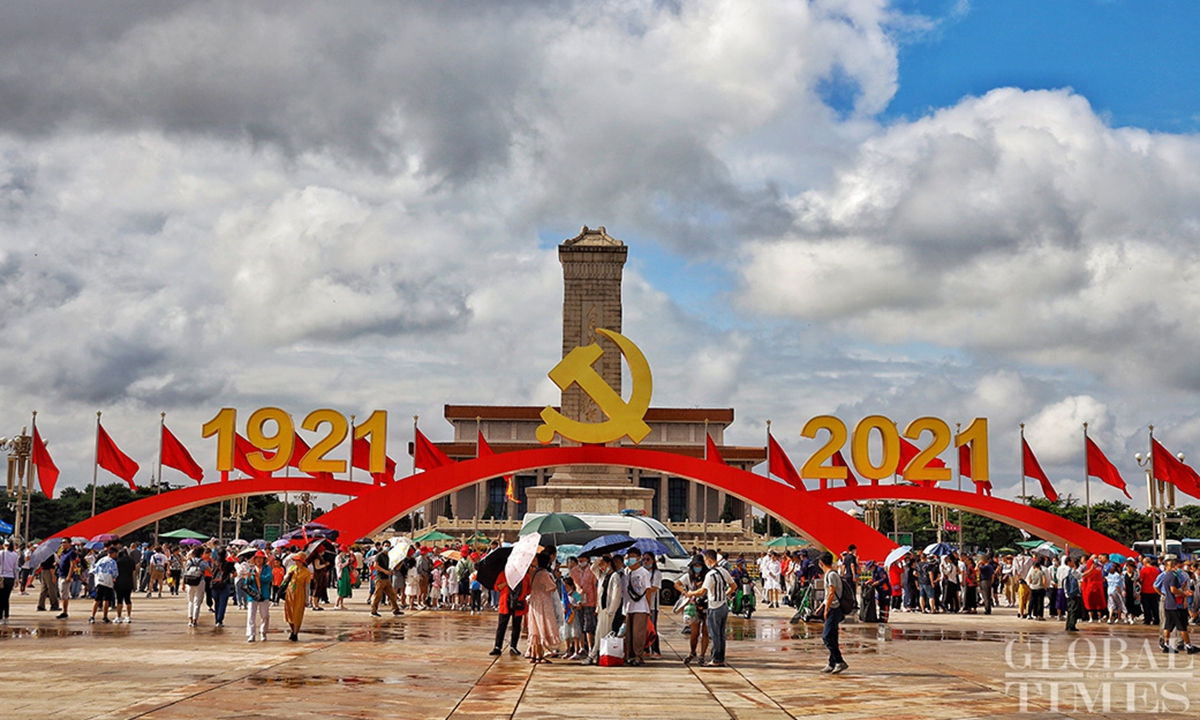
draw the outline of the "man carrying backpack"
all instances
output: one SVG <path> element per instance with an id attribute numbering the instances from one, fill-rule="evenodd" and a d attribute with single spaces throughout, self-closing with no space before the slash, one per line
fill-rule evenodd
<path id="1" fill-rule="evenodd" d="M 822 673 L 839 674 L 848 668 L 840 652 L 838 628 L 843 619 L 847 602 L 852 606 L 853 602 L 848 597 L 840 576 L 834 568 L 834 560 L 832 554 L 827 551 L 820 556 L 820 563 L 824 576 L 825 588 L 823 641 L 830 653 L 828 665 L 821 670 Z"/>
<path id="2" fill-rule="evenodd" d="M 725 667 L 726 629 L 728 614 L 728 600 L 737 591 L 730 572 L 719 565 L 717 553 L 711 549 L 704 552 L 704 561 L 708 569 L 706 573 L 701 587 L 687 594 L 695 597 L 706 596 L 707 603 L 706 618 L 707 627 L 711 642 L 712 652 L 710 662 L 701 664 L 710 667 Z"/>

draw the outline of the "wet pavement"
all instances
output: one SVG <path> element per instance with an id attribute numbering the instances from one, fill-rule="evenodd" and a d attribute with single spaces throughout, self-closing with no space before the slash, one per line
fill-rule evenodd
<path id="1" fill-rule="evenodd" d="M 852 624 L 843 627 L 842 648 L 850 669 L 837 677 L 819 673 L 827 658 L 819 625 L 792 625 L 790 609 L 762 610 L 751 619 L 731 618 L 727 668 L 684 667 L 688 645 L 675 616 L 660 618 L 664 657 L 641 668 L 597 668 L 564 661 L 534 667 L 518 656 L 489 657 L 496 615 L 430 611 L 371 618 L 361 590 L 344 611 L 308 612 L 299 643 L 287 642 L 280 608 L 274 608 L 268 643 L 245 643 L 243 610 L 230 609 L 225 628 L 215 628 L 208 612 L 197 629 L 187 628 L 183 597 L 135 598 L 133 624 L 86 624 L 91 602 L 73 601 L 70 620 L 58 621 L 51 612 L 36 613 L 34 596 L 14 596 L 11 624 L 0 628 L 0 710 L 10 718 L 377 718 L 739 718 L 1002 718 L 1195 716 L 1200 707 L 1200 672 L 1192 656 L 1160 654 L 1153 627 L 1081 623 L 1081 632 L 1069 636 L 1060 623 L 1019 620 L 1012 610 L 1001 608 L 992 616 L 895 614 L 887 626 Z"/>

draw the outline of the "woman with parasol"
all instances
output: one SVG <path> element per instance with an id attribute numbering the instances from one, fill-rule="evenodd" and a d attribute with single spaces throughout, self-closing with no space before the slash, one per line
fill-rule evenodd
<path id="1" fill-rule="evenodd" d="M 294 642 L 298 640 L 298 633 L 302 624 L 307 603 L 310 582 L 313 575 L 307 564 L 307 555 L 303 552 L 297 552 L 292 557 L 293 565 L 288 569 L 283 581 L 284 591 L 284 606 L 285 620 L 289 626 L 289 640 Z"/>

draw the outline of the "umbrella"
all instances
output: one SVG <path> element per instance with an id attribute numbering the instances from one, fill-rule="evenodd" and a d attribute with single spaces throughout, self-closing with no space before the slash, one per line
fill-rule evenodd
<path id="1" fill-rule="evenodd" d="M 236 554 L 239 559 L 247 559 L 253 557 L 254 554 L 260 551 L 259 548 L 252 546 L 248 546 L 243 549 Z"/>
<path id="2" fill-rule="evenodd" d="M 193 538 L 185 538 L 180 541 L 179 545 L 189 545 L 198 546 L 203 544 L 200 540 Z"/>
<path id="3" fill-rule="evenodd" d="M 30 558 L 29 567 L 36 569 L 57 551 L 61 548 L 61 544 L 67 538 L 53 538 L 44 541 L 34 550 Z"/>
<path id="4" fill-rule="evenodd" d="M 490 543 L 490 538 L 489 538 L 481 532 L 476 531 L 471 537 L 467 538 L 467 542 L 471 544 L 483 544 L 485 545 Z"/>
<path id="5" fill-rule="evenodd" d="M 904 545 L 896 548 L 889 553 L 886 558 L 884 564 L 884 568 L 889 567 L 896 562 L 906 556 L 912 551 L 912 547 L 908 545 Z"/>
<path id="6" fill-rule="evenodd" d="M 1031 550 L 1031 553 L 1045 557 L 1057 557 L 1062 551 L 1052 543 L 1047 541 L 1047 542 L 1041 544 Z"/>
<path id="7" fill-rule="evenodd" d="M 652 538 L 640 538 L 631 546 L 638 549 L 645 553 L 649 553 L 655 555 L 668 555 L 671 551 L 664 543 Z"/>
<path id="8" fill-rule="evenodd" d="M 283 539 L 304 539 L 327 538 L 336 541 L 340 533 L 336 530 L 331 529 L 321 525 L 312 523 L 293 530 L 281 536 Z"/>
<path id="9" fill-rule="evenodd" d="M 440 553 L 440 557 L 451 560 L 458 561 L 462 559 L 462 552 L 455 550 L 447 550 Z"/>
<path id="10" fill-rule="evenodd" d="M 1127 558 L 1125 555 L 1118 553 L 1110 553 L 1109 557 L 1111 561 L 1120 564 L 1126 563 Z"/>
<path id="11" fill-rule="evenodd" d="M 557 554 L 560 559 L 564 559 L 578 556 L 583 546 L 576 544 L 565 544 L 557 547 Z"/>
<path id="12" fill-rule="evenodd" d="M 268 547 L 268 543 L 263 539 L 254 539 L 249 544 L 250 546 L 259 549 L 264 549 L 264 550 Z"/>
<path id="13" fill-rule="evenodd" d="M 407 557 L 409 551 L 414 545 L 411 539 L 402 536 L 398 536 L 391 539 L 391 547 L 388 552 L 389 566 L 394 568 Z"/>
<path id="14" fill-rule="evenodd" d="M 209 536 L 196 532 L 186 528 L 182 528 L 169 532 L 160 534 L 159 538 L 178 539 L 190 539 L 207 540 Z"/>
<path id="15" fill-rule="evenodd" d="M 490 589 L 494 588 L 496 580 L 504 569 L 506 563 L 512 552 L 512 546 L 494 549 L 476 563 L 476 580 L 485 588 Z"/>
<path id="16" fill-rule="evenodd" d="M 232 546 L 248 546 L 249 542 L 243 539 L 238 539 L 230 540 L 229 545 Z"/>
<path id="17" fill-rule="evenodd" d="M 69 539 L 72 544 L 77 544 L 82 545 L 87 543 L 88 539 L 84 537 L 78 536 L 74 536 Z"/>
<path id="18" fill-rule="evenodd" d="M 763 546 L 775 548 L 780 547 L 787 548 L 807 545 L 808 544 L 805 540 L 787 535 L 765 542 Z"/>
<path id="19" fill-rule="evenodd" d="M 271 548 L 281 548 L 289 546 L 291 543 L 291 539 L 285 539 L 281 538 L 271 543 Z"/>
<path id="20" fill-rule="evenodd" d="M 924 551 L 925 555 L 941 556 L 951 555 L 954 551 L 952 546 L 944 542 L 934 543 L 926 547 Z"/>
<path id="21" fill-rule="evenodd" d="M 999 554 L 1012 554 L 1014 555 L 1018 553 L 1018 550 L 1008 547 L 1002 547 L 996 552 Z"/>
<path id="22" fill-rule="evenodd" d="M 519 587 L 538 551 L 541 535 L 538 531 L 525 533 L 513 546 L 512 550 L 505 564 L 504 573 L 506 581 L 510 587 Z"/>
<path id="23" fill-rule="evenodd" d="M 417 542 L 442 542 L 456 539 L 454 537 L 442 532 L 434 530 L 424 534 L 417 538 L 416 539 Z"/>
<path id="24" fill-rule="evenodd" d="M 102 542 L 88 542 L 82 546 L 89 550 L 102 550 L 106 545 Z"/>
<path id="25" fill-rule="evenodd" d="M 327 538 L 319 538 L 307 545 L 305 552 L 308 557 L 312 557 L 316 555 L 333 549 L 333 543 Z"/>
<path id="26" fill-rule="evenodd" d="M 636 540 L 625 534 L 611 534 L 596 538 L 583 545 L 579 556 L 600 556 L 627 549 L 635 544 Z"/>
<path id="27" fill-rule="evenodd" d="M 583 520 L 573 515 L 565 513 L 556 513 L 552 512 L 529 521 L 521 528 L 519 535 L 539 534 L 543 535 L 550 534 L 566 533 L 583 530 L 591 530 L 590 526 Z"/>
<path id="28" fill-rule="evenodd" d="M 120 536 L 110 533 L 102 533 L 91 538 L 91 542 L 100 542 L 105 543 L 119 540 Z"/>

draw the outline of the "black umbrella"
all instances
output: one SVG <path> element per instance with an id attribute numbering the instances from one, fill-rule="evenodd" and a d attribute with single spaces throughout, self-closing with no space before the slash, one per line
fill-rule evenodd
<path id="1" fill-rule="evenodd" d="M 480 559 L 476 565 L 477 581 L 486 589 L 493 589 L 497 579 L 504 571 L 506 563 L 512 551 L 512 546 L 496 548 Z"/>
<path id="2" fill-rule="evenodd" d="M 605 555 L 632 547 L 636 543 L 635 539 L 627 535 L 619 534 L 610 534 L 593 539 L 584 545 L 580 551 L 580 557 L 596 557 Z"/>

